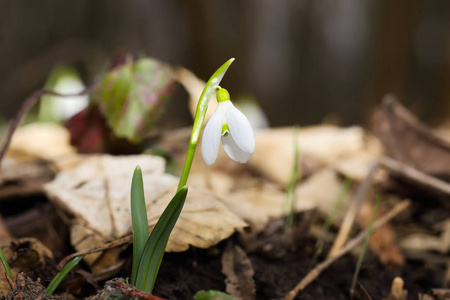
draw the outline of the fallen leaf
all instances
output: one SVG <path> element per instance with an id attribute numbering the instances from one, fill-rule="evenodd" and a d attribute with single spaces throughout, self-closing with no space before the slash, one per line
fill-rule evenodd
<path id="1" fill-rule="evenodd" d="M 374 128 L 386 149 L 389 155 L 397 160 L 414 167 L 426 173 L 436 176 L 446 178 L 450 178 L 450 143 L 440 138 L 430 129 L 419 121 L 415 116 L 404 107 L 391 95 L 386 95 L 383 104 L 374 116 Z"/>
<path id="2" fill-rule="evenodd" d="M 53 253 L 38 240 L 34 238 L 23 238 L 21 239 L 13 240 L 9 245 L 2 245 L 2 249 L 10 267 L 13 278 L 15 278 L 21 272 L 32 273 L 36 275 L 42 275 L 43 270 L 48 270 L 48 263 L 53 257 Z M 3 297 L 11 291 L 10 287 L 6 279 L 5 274 L 6 272 L 2 266 L 0 269 L 0 297 Z M 28 299 L 34 299 L 33 297 Z"/>
<path id="3" fill-rule="evenodd" d="M 131 233 L 130 190 L 132 174 L 136 165 L 140 165 L 143 175 L 145 195 L 149 224 L 152 228 L 175 193 L 178 181 L 177 177 L 164 173 L 165 167 L 165 162 L 162 158 L 148 155 L 123 156 L 97 155 L 85 157 L 77 164 L 59 173 L 53 181 L 45 186 L 46 192 L 49 197 L 56 206 L 61 208 L 66 215 L 73 216 L 71 223 L 71 241 L 77 251 L 100 245 Z M 189 245 L 202 248 L 207 248 L 230 236 L 235 230 L 246 226 L 245 222 L 229 210 L 214 194 L 207 190 L 190 187 L 184 208 L 169 240 L 166 251 L 182 251 L 188 249 Z M 114 256 L 98 253 L 86 256 L 86 261 L 91 265 L 94 275 L 101 276 L 115 272 L 114 268 L 104 270 L 113 265 L 120 269 L 120 263 L 117 259 L 119 252 L 115 252 Z"/>
<path id="4" fill-rule="evenodd" d="M 200 248 L 207 248 L 214 245 L 233 234 L 236 229 L 241 229 L 247 226 L 245 222 L 228 208 L 223 202 L 209 190 L 195 187 L 190 187 L 182 212 L 171 234 L 166 250 L 176 252 L 187 250 L 190 245 Z M 174 186 L 163 195 L 155 199 L 147 205 L 147 210 L 150 227 L 155 225 L 164 209 L 172 198 L 176 191 L 176 187 Z"/>
<path id="5" fill-rule="evenodd" d="M 285 192 L 277 186 L 260 179 L 251 177 L 247 174 L 231 174 L 231 176 L 222 171 L 216 170 L 203 173 L 199 172 L 191 175 L 190 180 L 198 186 L 208 187 L 218 195 L 226 206 L 233 212 L 251 225 L 254 231 L 262 230 L 270 219 L 278 218 L 286 213 L 285 204 Z M 298 185 L 295 207 L 295 211 L 299 212 L 315 208 L 325 215 L 329 214 L 338 195 L 341 189 L 342 184 L 342 180 L 336 172 L 329 168 L 327 168 L 316 172 Z M 351 193 L 349 193 L 343 202 L 342 207 L 346 206 Z M 342 219 L 342 213 L 340 211 L 335 219 L 337 222 Z"/>
<path id="6" fill-rule="evenodd" d="M 228 293 L 239 299 L 246 300 L 252 300 L 256 298 L 255 292 L 256 294 L 254 279 L 253 281 L 254 271 L 251 262 L 242 248 L 229 242 L 222 255 L 222 273 L 226 275 L 226 279 L 225 281 L 227 294 Z"/>
<path id="7" fill-rule="evenodd" d="M 348 157 L 343 158 L 337 161 L 333 166 L 334 169 L 345 176 L 353 180 L 358 182 L 362 182 L 368 175 L 373 166 L 379 161 L 380 155 L 368 152 L 360 152 Z M 388 177 L 388 171 L 379 168 L 373 175 L 372 180 L 373 183 L 380 183 L 385 181 Z"/>
<path id="8" fill-rule="evenodd" d="M 70 144 L 70 134 L 64 127 L 51 123 L 33 123 L 21 127 L 16 130 L 12 138 L 6 157 L 8 159 L 13 159 L 17 162 L 26 162 L 40 160 L 38 159 L 52 161 L 56 159 L 74 154 L 75 150 Z"/>
<path id="9" fill-rule="evenodd" d="M 316 126 L 303 128 L 298 129 L 297 139 L 299 150 L 299 160 L 303 162 L 306 156 L 310 160 L 316 160 L 316 165 L 322 167 L 330 166 L 337 161 L 344 158 L 353 156 L 362 152 L 377 154 L 381 153 L 381 147 L 376 139 L 367 135 L 362 128 L 358 127 L 341 128 L 329 125 Z M 292 127 L 275 129 L 263 130 L 256 133 L 256 150 L 249 162 L 249 167 L 259 172 L 267 178 L 275 182 L 285 185 L 289 182 L 293 162 L 294 140 L 294 132 Z M 302 169 L 299 167 L 300 177 L 302 176 Z"/>

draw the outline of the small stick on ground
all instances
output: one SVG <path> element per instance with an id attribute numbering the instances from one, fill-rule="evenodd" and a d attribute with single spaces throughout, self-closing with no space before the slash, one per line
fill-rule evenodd
<path id="1" fill-rule="evenodd" d="M 304 277 L 283 299 L 286 300 L 293 300 L 299 292 L 312 282 L 329 266 L 342 256 L 349 252 L 363 241 L 367 233 L 367 229 L 361 232 L 361 233 L 351 240 L 340 250 L 333 256 L 328 258 L 323 262 L 319 264 Z M 373 223 L 372 232 L 376 230 L 384 225 L 400 213 L 410 206 L 410 200 L 404 200 L 396 205 L 394 208 L 385 215 Z"/>
<path id="2" fill-rule="evenodd" d="M 347 241 L 357 213 L 361 205 L 364 200 L 366 193 L 371 183 L 374 174 L 378 168 L 379 164 L 377 160 L 372 166 L 368 174 L 365 179 L 359 187 L 356 194 L 354 201 L 352 201 L 348 210 L 347 211 L 342 224 L 339 230 L 338 234 L 330 251 L 327 257 L 332 257 L 338 253 L 338 252 L 343 246 Z"/>
<path id="3" fill-rule="evenodd" d="M 386 168 L 390 171 L 428 187 L 446 194 L 450 194 L 450 184 L 446 183 L 446 182 L 422 172 L 415 168 L 403 163 L 393 159 L 389 157 L 382 157 L 379 161 L 380 165 Z"/>
<path id="4" fill-rule="evenodd" d="M 133 239 L 132 235 L 129 235 L 124 237 L 105 244 L 91 248 L 86 249 L 72 254 L 65 257 L 58 265 L 58 270 L 61 270 L 67 263 L 69 261 L 75 257 L 83 255 L 86 255 L 111 249 L 114 248 L 127 244 L 131 243 Z"/>
<path id="5" fill-rule="evenodd" d="M 11 277 L 7 274 L 5 272 L 5 277 L 7 281 L 10 286 L 11 290 L 15 289 L 15 284 Z"/>

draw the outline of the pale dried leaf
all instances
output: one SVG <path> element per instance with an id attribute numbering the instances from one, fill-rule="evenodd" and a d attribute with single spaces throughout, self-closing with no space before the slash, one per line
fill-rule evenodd
<path id="1" fill-rule="evenodd" d="M 337 161 L 333 166 L 335 170 L 347 177 L 355 181 L 362 182 L 367 176 L 374 165 L 380 157 L 378 154 L 367 152 L 360 152 L 348 157 L 343 158 Z M 386 180 L 388 175 L 387 171 L 383 169 L 378 169 L 374 174 L 372 178 L 372 183 L 378 183 L 382 182 Z"/>
<path id="2" fill-rule="evenodd" d="M 368 137 L 362 128 L 354 126 L 347 128 L 341 128 L 329 125 L 322 125 L 313 127 L 301 128 L 298 130 L 297 139 L 299 148 L 300 160 L 305 155 L 319 161 L 324 166 L 329 166 L 341 159 L 355 155 L 362 152 L 368 152 L 376 154 L 381 152 L 381 147 L 377 140 L 372 137 Z M 293 162 L 294 140 L 294 132 L 292 127 L 273 129 L 261 131 L 256 134 L 256 150 L 249 162 L 250 167 L 260 172 L 266 177 L 273 181 L 284 185 L 289 182 Z"/>
<path id="3" fill-rule="evenodd" d="M 215 170 L 203 173 L 196 173 L 191 175 L 190 181 L 211 189 L 220 197 L 230 210 L 243 219 L 249 222 L 254 230 L 262 229 L 270 219 L 277 218 L 285 213 L 285 192 L 278 187 L 265 181 L 250 177 L 247 173 L 227 175 L 227 173 L 218 170 Z M 299 212 L 310 209 L 316 208 L 325 215 L 329 213 L 341 189 L 342 183 L 341 179 L 334 170 L 328 168 L 316 172 L 298 185 L 295 211 Z M 338 213 L 336 220 L 342 219 L 342 214 Z M 349 201 L 344 201 L 343 208 L 346 204 Z M 349 195 L 345 198 L 348 200 Z"/>
<path id="4" fill-rule="evenodd" d="M 201 248 L 207 248 L 230 236 L 236 229 L 240 229 L 248 225 L 242 219 L 232 212 L 209 190 L 200 188 L 190 187 L 183 210 L 170 237 L 166 250 L 175 252 L 187 250 L 190 245 Z M 154 200 L 147 206 L 148 219 L 150 225 L 155 225 L 162 212 L 172 198 L 176 190 L 175 186 L 168 192 Z"/>
<path id="5" fill-rule="evenodd" d="M 70 134 L 64 127 L 51 123 L 33 123 L 18 128 L 13 135 L 6 157 L 19 161 L 30 161 L 41 159 L 52 161 L 58 158 L 71 155 L 75 153 L 75 148 L 70 145 Z"/>
<path id="6" fill-rule="evenodd" d="M 162 158 L 148 155 L 124 156 L 97 155 L 86 157 L 76 164 L 59 173 L 53 181 L 45 186 L 46 192 L 50 199 L 68 215 L 74 217 L 71 223 L 71 242 L 77 250 L 81 250 L 97 246 L 131 233 L 130 190 L 132 175 L 136 164 L 140 166 L 143 174 L 144 188 L 150 226 L 154 225 L 164 209 L 175 193 L 178 180 L 175 176 L 165 173 L 165 163 Z M 167 251 L 184 251 L 191 245 L 196 247 L 205 248 L 212 246 L 231 235 L 237 229 L 246 226 L 245 222 L 234 214 L 208 190 L 190 187 L 183 211 L 172 233 L 168 244 Z M 120 268 L 120 261 L 115 260 L 118 256 L 118 252 L 114 254 L 92 254 L 87 256 L 86 260 L 92 267 L 94 274 L 100 277 L 113 271 L 105 268 L 116 266 Z"/>

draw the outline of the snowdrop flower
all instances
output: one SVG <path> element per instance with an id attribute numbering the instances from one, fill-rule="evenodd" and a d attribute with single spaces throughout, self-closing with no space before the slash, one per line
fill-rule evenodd
<path id="1" fill-rule="evenodd" d="M 220 87 L 216 95 L 218 106 L 205 128 L 202 141 L 202 155 L 205 162 L 208 166 L 212 165 L 217 159 L 220 143 L 221 141 L 225 151 L 231 159 L 243 163 L 247 162 L 251 157 L 255 149 L 255 139 L 252 127 L 246 117 L 231 103 L 228 91 Z"/>

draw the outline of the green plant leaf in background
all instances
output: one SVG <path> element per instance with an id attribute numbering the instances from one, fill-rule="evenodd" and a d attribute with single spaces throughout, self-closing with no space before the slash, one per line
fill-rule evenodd
<path id="1" fill-rule="evenodd" d="M 207 291 L 198 291 L 194 297 L 195 300 L 237 300 L 239 299 L 234 297 L 234 296 L 218 291 L 214 290 L 211 290 Z"/>
<path id="2" fill-rule="evenodd" d="M 138 289 L 147 293 L 151 293 L 153 289 L 166 246 L 171 232 L 182 210 L 188 191 L 188 187 L 186 186 L 180 188 L 169 203 L 156 224 L 146 244 L 142 255 L 137 274 L 135 287 Z"/>
<path id="3" fill-rule="evenodd" d="M 172 67 L 154 59 L 146 58 L 131 63 L 127 63 L 112 70 L 105 76 L 98 87 L 93 93 L 94 100 L 98 102 L 102 110 L 109 125 L 117 137 L 126 138 L 133 142 L 138 142 L 154 127 L 162 113 L 165 104 L 173 89 L 175 83 L 174 78 L 174 73 Z"/>

